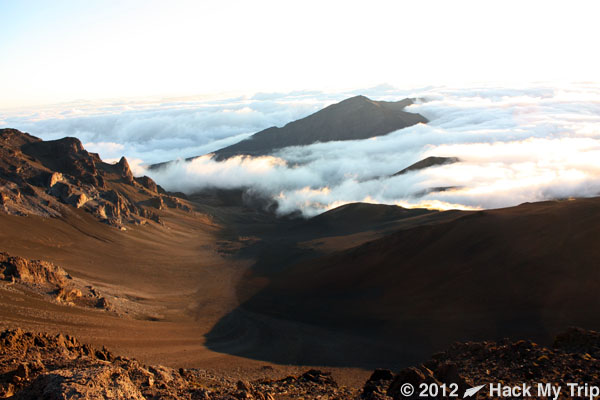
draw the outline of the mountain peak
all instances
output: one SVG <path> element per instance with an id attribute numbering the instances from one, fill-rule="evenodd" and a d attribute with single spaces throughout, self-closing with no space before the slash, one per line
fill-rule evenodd
<path id="1" fill-rule="evenodd" d="M 345 107 L 368 106 L 379 106 L 381 102 L 371 100 L 371 99 L 363 95 L 356 95 L 358 96 L 351 97 L 343 100 L 330 106 L 331 107 L 336 107 L 341 108 Z"/>
<path id="2" fill-rule="evenodd" d="M 358 96 L 351 97 L 341 101 L 341 102 L 337 103 L 340 104 L 348 102 L 372 102 L 372 100 L 367 97 L 363 95 L 356 95 Z"/>
<path id="3" fill-rule="evenodd" d="M 269 128 L 255 134 L 249 138 L 238 143 L 215 152 L 216 159 L 224 159 L 237 155 L 251 155 L 255 156 L 269 154 L 276 150 L 290 146 L 301 146 L 321 142 L 366 139 L 387 134 L 394 131 L 420 123 L 428 123 L 427 119 L 420 114 L 405 112 L 404 108 L 414 103 L 409 98 L 394 102 L 372 100 L 363 95 L 358 95 L 334 104 L 304 118 L 288 123 L 283 128 L 273 127 Z"/>

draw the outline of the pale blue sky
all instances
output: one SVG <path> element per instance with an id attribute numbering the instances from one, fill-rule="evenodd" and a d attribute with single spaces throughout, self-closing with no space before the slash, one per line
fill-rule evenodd
<path id="1" fill-rule="evenodd" d="M 597 43 L 600 30 L 596 20 L 600 10 L 597 1 L 371 1 L 92 1 L 46 1 L 0 0 L 0 55 L 0 108 L 11 108 L 83 99 L 87 100 L 160 95 L 173 96 L 229 92 L 349 89 L 388 83 L 403 87 L 431 84 L 465 85 L 474 82 L 599 81 L 600 68 Z"/>

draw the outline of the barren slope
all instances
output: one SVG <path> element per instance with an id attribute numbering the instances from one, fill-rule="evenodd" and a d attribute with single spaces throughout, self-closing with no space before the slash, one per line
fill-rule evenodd
<path id="1" fill-rule="evenodd" d="M 580 325 L 591 329 L 600 327 L 600 301 L 595 291 L 600 281 L 600 198 L 569 201 L 534 203 L 506 209 L 476 212 L 449 222 L 406 229 L 377 240 L 328 256 L 300 263 L 273 277 L 267 287 L 245 303 L 241 309 L 336 329 L 375 338 L 414 352 L 416 357 L 441 348 L 455 340 L 491 339 L 509 336 L 546 340 L 554 333 L 570 325 Z"/>

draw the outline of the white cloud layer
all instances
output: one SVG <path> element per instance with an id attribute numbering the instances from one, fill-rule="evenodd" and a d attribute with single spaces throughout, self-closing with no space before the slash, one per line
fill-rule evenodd
<path id="1" fill-rule="evenodd" d="M 241 97 L 230 99 L 174 99 L 151 101 L 134 101 L 99 104 L 73 104 L 51 107 L 39 110 L 4 113 L 0 118 L 1 126 L 20 129 L 47 140 L 70 136 L 78 137 L 90 151 L 99 152 L 102 158 L 115 158 L 124 155 L 129 158 L 140 158 L 149 164 L 171 160 L 176 158 L 202 155 L 237 142 L 260 130 L 276 125 L 281 125 L 312 113 L 333 101 L 324 96 L 319 99 L 298 93 L 283 98 L 276 94 L 259 94 L 254 97 Z"/>
<path id="2" fill-rule="evenodd" d="M 252 97 L 206 101 L 186 101 L 144 105 L 136 104 L 112 105 L 105 110 L 94 109 L 59 117 L 55 114 L 4 116 L 3 123 L 45 138 L 69 135 L 80 137 L 90 150 L 99 152 L 103 158 L 116 158 L 122 154 L 147 163 L 204 154 L 240 140 L 252 133 L 272 125 L 278 126 L 311 113 L 328 104 L 359 93 L 381 100 L 397 100 L 409 96 L 421 99 L 408 110 L 418 112 L 430 119 L 430 124 L 410 127 L 385 136 L 366 140 L 323 143 L 282 149 L 271 157 L 238 157 L 216 163 L 208 155 L 189 162 L 180 160 L 163 171 L 146 171 L 167 189 L 188 192 L 208 187 L 250 187 L 277 200 L 282 214 L 300 209 L 309 216 L 342 204 L 356 201 L 442 208 L 491 208 L 515 205 L 526 201 L 600 195 L 600 86 L 595 84 L 574 84 L 563 87 L 544 86 L 513 88 L 425 88 L 408 92 L 385 86 L 354 92 L 327 94 L 312 92 L 258 94 Z M 427 156 L 458 156 L 462 162 L 391 177 L 394 173 Z M 429 191 L 441 187 L 453 187 L 445 191 Z"/>

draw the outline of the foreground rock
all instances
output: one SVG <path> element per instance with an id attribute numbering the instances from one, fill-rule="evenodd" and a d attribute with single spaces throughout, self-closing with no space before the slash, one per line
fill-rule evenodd
<path id="1" fill-rule="evenodd" d="M 79 343 L 75 337 L 26 332 L 17 328 L 0 333 L 0 397 L 20 399 L 136 399 L 255 399 L 322 398 L 352 398 L 357 396 L 357 391 L 338 387 L 329 374 L 316 370 L 311 370 L 299 376 L 292 376 L 278 380 L 264 380 L 255 382 L 237 381 L 217 378 L 206 371 L 195 369 L 174 369 L 161 366 L 146 366 L 135 360 L 115 356 L 106 350 Z"/>
<path id="2" fill-rule="evenodd" d="M 76 339 L 70 336 L 41 334 L 24 331 L 20 329 L 4 330 L 0 335 L 0 396 L 5 398 L 21 392 L 26 396 L 21 398 L 51 398 L 39 390 L 39 385 L 33 388 L 32 384 L 39 377 L 41 382 L 56 371 L 67 369 L 73 370 L 81 368 L 87 368 L 91 365 L 103 365 L 115 359 L 106 349 L 100 349 L 79 343 Z M 28 388 L 26 392 L 22 392 L 24 388 Z M 33 395 L 34 391 L 40 395 Z M 56 396 L 61 395 L 57 391 Z M 31 394 L 27 397 L 26 393 Z"/>
<path id="3" fill-rule="evenodd" d="M 418 396 L 407 397 L 402 395 L 401 388 L 404 383 L 411 383 L 416 389 L 421 383 L 456 384 L 461 398 L 467 389 L 479 385 L 487 385 L 472 398 L 489 398 L 488 388 L 490 383 L 512 385 L 547 383 L 564 387 L 570 382 L 596 384 L 600 381 L 600 333 L 573 328 L 557 336 L 552 348 L 543 347 L 529 340 L 511 341 L 507 339 L 497 342 L 476 342 L 456 343 L 446 351 L 433 355 L 431 359 L 418 366 L 404 369 L 396 373 L 385 370 L 376 370 L 365 385 L 361 397 L 365 399 L 395 399 L 418 398 Z"/>
<path id="4" fill-rule="evenodd" d="M 417 398 L 417 396 L 404 396 L 401 387 L 408 382 L 418 388 L 421 383 L 440 385 L 457 384 L 458 398 L 462 398 L 465 390 L 474 386 L 502 382 L 507 385 L 546 382 L 562 386 L 568 382 L 597 383 L 600 377 L 600 333 L 573 328 L 558 336 L 552 348 L 547 348 L 526 340 L 514 341 L 457 343 L 445 352 L 439 353 L 423 364 L 398 371 L 375 370 L 360 392 L 354 389 L 338 386 L 329 373 L 312 369 L 299 376 L 290 376 L 280 379 L 264 379 L 251 382 L 217 377 L 208 371 L 197 369 L 175 369 L 162 366 L 147 366 L 135 360 L 117 356 L 105 349 L 82 344 L 71 336 L 26 332 L 20 329 L 6 330 L 0 333 L 0 398 L 31 399 L 68 399 L 72 398 L 91 399 L 256 399 L 263 400 L 286 399 L 396 399 Z M 487 389 L 483 388 L 474 398 L 488 398 Z"/>
<path id="5" fill-rule="evenodd" d="M 159 210 L 163 208 L 172 208 L 191 211 L 191 207 L 185 200 L 169 195 L 149 177 L 135 178 L 125 157 L 115 164 L 104 163 L 97 154 L 86 151 L 78 139 L 69 137 L 51 141 L 45 141 L 14 129 L 0 129 L 0 212 L 17 215 L 35 215 L 55 217 L 62 216 L 71 208 L 83 209 L 105 222 L 117 226 L 127 223 L 143 224 L 149 221 L 160 222 Z"/>

